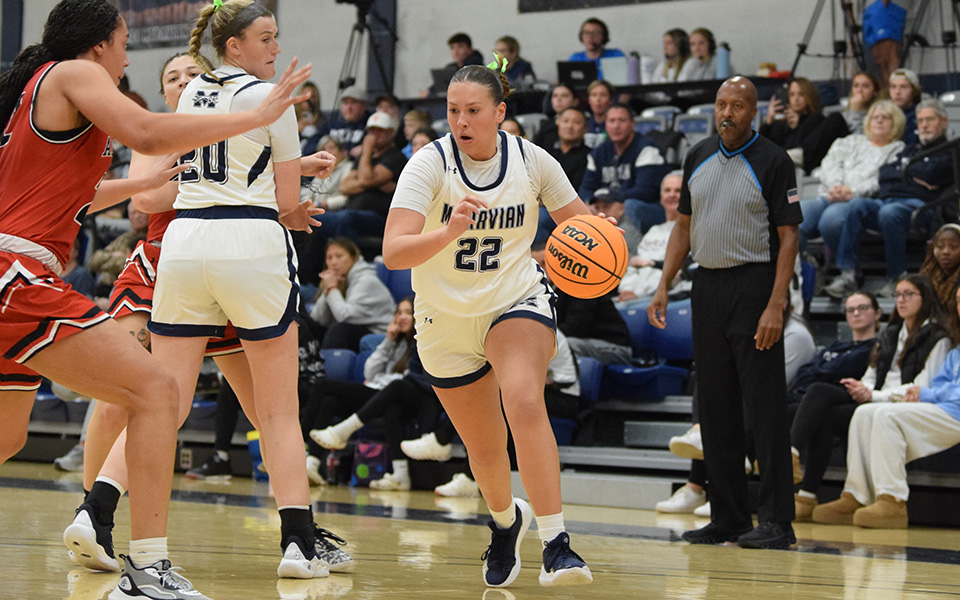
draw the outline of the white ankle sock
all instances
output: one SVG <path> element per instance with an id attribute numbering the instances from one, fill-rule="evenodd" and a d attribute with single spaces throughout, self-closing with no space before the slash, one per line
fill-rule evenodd
<path id="1" fill-rule="evenodd" d="M 402 481 L 409 481 L 410 477 L 409 472 L 409 464 L 407 460 L 403 459 L 392 460 L 393 476 Z"/>
<path id="2" fill-rule="evenodd" d="M 490 513 L 498 527 L 502 529 L 507 529 L 511 527 L 516 520 L 516 507 L 515 503 L 512 499 L 510 505 L 505 511 L 495 511 L 488 508 Z"/>
<path id="3" fill-rule="evenodd" d="M 817 499 L 817 495 L 813 493 L 801 489 L 798 493 L 798 496 L 810 499 Z"/>
<path id="4" fill-rule="evenodd" d="M 157 538 L 147 538 L 136 540 L 131 540 L 129 545 L 130 553 L 130 559 L 137 568 L 142 569 L 168 557 L 167 540 L 166 536 Z"/>
<path id="5" fill-rule="evenodd" d="M 363 427 L 364 423 L 359 418 L 356 413 L 354 413 L 348 417 L 348 418 L 332 427 L 334 431 L 342 440 L 346 440 L 356 431 Z"/>
<path id="6" fill-rule="evenodd" d="M 544 516 L 536 516 L 536 520 L 538 529 L 538 534 L 543 545 L 552 540 L 565 531 L 563 512 L 555 514 Z"/>

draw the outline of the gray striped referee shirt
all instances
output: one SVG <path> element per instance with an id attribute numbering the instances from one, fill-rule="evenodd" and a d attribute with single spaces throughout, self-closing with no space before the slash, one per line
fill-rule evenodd
<path id="1" fill-rule="evenodd" d="M 802 220 L 794 165 L 784 150 L 757 133 L 743 146 L 731 152 L 724 148 L 718 134 L 692 147 L 685 158 L 679 213 L 691 216 L 690 231 L 691 256 L 702 268 L 723 269 L 750 263 L 776 263 L 779 247 L 778 226 L 799 224 Z"/>

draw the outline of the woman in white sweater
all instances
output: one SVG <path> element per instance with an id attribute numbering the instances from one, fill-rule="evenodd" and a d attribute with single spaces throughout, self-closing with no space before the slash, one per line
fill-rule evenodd
<path id="1" fill-rule="evenodd" d="M 871 107 L 864 122 L 864 134 L 853 134 L 836 140 L 821 163 L 819 197 L 801 201 L 804 221 L 800 226 L 801 246 L 808 240 L 822 234 L 826 247 L 835 252 L 851 198 L 871 196 L 879 188 L 878 173 L 880 166 L 892 160 L 905 145 L 900 140 L 903 134 L 905 121 L 904 113 L 888 100 L 875 102 Z"/>

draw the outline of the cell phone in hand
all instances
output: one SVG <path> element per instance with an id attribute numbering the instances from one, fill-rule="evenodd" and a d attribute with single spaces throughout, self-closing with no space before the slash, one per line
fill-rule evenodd
<path id="1" fill-rule="evenodd" d="M 788 106 L 789 102 L 789 96 L 788 91 L 786 87 L 780 87 L 774 94 L 774 98 L 777 99 L 781 106 L 780 113 Z"/>

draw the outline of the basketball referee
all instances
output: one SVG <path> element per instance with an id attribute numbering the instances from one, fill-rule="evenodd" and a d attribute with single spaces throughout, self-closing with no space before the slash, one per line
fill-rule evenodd
<path id="1" fill-rule="evenodd" d="M 756 114 L 757 90 L 747 78 L 737 77 L 726 80 L 716 95 L 715 116 L 718 134 L 694 146 L 685 158 L 679 218 L 669 240 L 661 282 L 647 310 L 651 325 L 664 329 L 668 283 L 674 278 L 689 251 L 699 266 L 694 276 L 692 294 L 693 339 L 703 447 L 710 488 L 711 524 L 682 534 L 689 543 L 716 544 L 735 541 L 744 548 L 784 548 L 796 542 L 791 525 L 794 511 L 782 330 L 789 285 L 798 249 L 797 230 L 802 217 L 798 200 L 794 166 L 785 151 L 753 131 L 751 125 Z M 746 419 L 755 441 L 760 474 L 758 525 L 753 527 L 744 468 Z"/>

